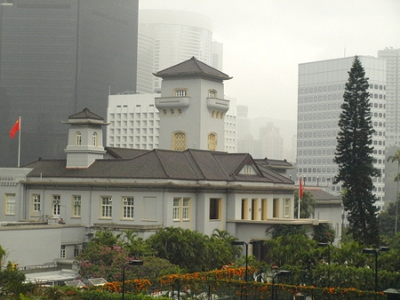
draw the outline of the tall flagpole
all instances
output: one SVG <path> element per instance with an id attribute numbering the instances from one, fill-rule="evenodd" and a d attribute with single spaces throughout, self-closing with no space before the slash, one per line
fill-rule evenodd
<path id="1" fill-rule="evenodd" d="M 20 161 L 21 145 L 21 136 L 22 130 L 21 117 L 20 115 L 18 120 L 19 124 L 19 133 L 18 150 L 18 167 L 20 167 Z"/>
<path id="2" fill-rule="evenodd" d="M 301 175 L 299 178 L 299 192 L 298 207 L 298 219 L 300 219 L 300 204 L 303 192 L 303 188 L 302 177 Z"/>

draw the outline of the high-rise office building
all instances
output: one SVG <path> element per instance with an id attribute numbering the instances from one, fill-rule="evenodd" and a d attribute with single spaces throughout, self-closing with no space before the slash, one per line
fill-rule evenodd
<path id="1" fill-rule="evenodd" d="M 335 194 L 341 194 L 341 184 L 333 185 L 333 178 L 337 175 L 338 167 L 333 161 L 336 149 L 336 139 L 339 129 L 338 125 L 345 85 L 348 79 L 348 74 L 355 57 L 343 58 L 299 64 L 298 99 L 297 159 L 298 175 L 304 178 L 306 185 L 325 187 Z M 385 135 L 386 95 L 386 71 L 384 59 L 360 56 L 366 75 L 369 79 L 369 88 L 373 126 L 376 133 L 372 136 L 374 151 L 374 166 L 381 171 L 381 176 L 373 178 L 374 186 L 374 191 L 378 200 L 375 205 L 382 209 L 384 202 Z"/>
<path id="2" fill-rule="evenodd" d="M 146 71 L 145 69 L 138 69 L 138 82 L 137 91 L 141 93 L 148 93 L 150 88 L 153 92 L 160 92 L 161 88 L 161 79 L 153 75 L 151 87 L 148 81 L 151 74 L 189 59 L 193 56 L 200 61 L 217 69 L 222 70 L 222 44 L 212 41 L 212 20 L 210 17 L 197 13 L 185 11 L 161 10 L 149 10 L 145 9 L 140 11 L 139 18 L 139 28 L 138 61 L 142 67 L 151 68 Z M 152 52 L 152 56 L 148 55 Z"/>
<path id="3" fill-rule="evenodd" d="M 101 115 L 105 115 L 107 107 L 107 98 L 110 93 L 120 93 L 126 91 L 135 91 L 137 70 L 136 62 L 137 52 L 138 0 L 38 0 L 32 1 L 20 0 L 0 4 L 0 104 L 1 108 L 0 133 L 0 166 L 17 166 L 18 139 L 11 140 L 8 136 L 8 132 L 20 115 L 22 119 L 21 142 L 21 161 L 22 165 L 35 160 L 40 156 L 48 158 L 63 158 L 66 138 L 65 126 L 60 122 L 68 115 L 87 107 Z"/>
<path id="4" fill-rule="evenodd" d="M 378 51 L 378 57 L 386 60 L 386 146 L 400 146 L 400 49 L 386 48 L 383 50 Z"/>

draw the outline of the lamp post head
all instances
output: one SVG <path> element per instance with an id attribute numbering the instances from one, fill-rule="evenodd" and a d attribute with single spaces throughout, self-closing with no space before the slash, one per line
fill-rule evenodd
<path id="1" fill-rule="evenodd" d="M 387 252 L 391 249 L 387 246 L 380 246 L 378 250 L 381 252 L 381 251 L 386 252 Z"/>
<path id="2" fill-rule="evenodd" d="M 377 250 L 378 249 L 370 248 L 365 248 L 361 251 L 364 253 L 369 254 L 373 254 L 371 253 L 375 254 Z"/>
<path id="3" fill-rule="evenodd" d="M 130 265 L 134 265 L 138 266 L 139 265 L 143 265 L 143 260 L 130 260 L 125 264 Z"/>
<path id="4" fill-rule="evenodd" d="M 328 247 L 331 245 L 328 243 L 320 242 L 319 241 L 317 245 L 321 247 Z"/>
<path id="5" fill-rule="evenodd" d="M 242 246 L 246 244 L 244 241 L 233 241 L 232 240 L 231 245 L 236 246 Z"/>
<path id="6" fill-rule="evenodd" d="M 276 275 L 281 276 L 287 276 L 291 275 L 291 271 L 289 270 L 278 270 L 276 274 Z"/>

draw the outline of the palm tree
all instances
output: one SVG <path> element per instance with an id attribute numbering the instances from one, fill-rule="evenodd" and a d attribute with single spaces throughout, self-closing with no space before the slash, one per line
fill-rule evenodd
<path id="1" fill-rule="evenodd" d="M 397 174 L 395 178 L 394 179 L 397 183 L 396 195 L 396 199 L 395 218 L 395 234 L 397 233 L 398 217 L 398 205 L 399 195 L 398 197 L 399 191 L 400 172 L 400 149 L 398 150 L 397 150 L 393 156 L 389 156 L 387 160 L 392 162 L 392 163 L 396 161 L 398 164 Z"/>

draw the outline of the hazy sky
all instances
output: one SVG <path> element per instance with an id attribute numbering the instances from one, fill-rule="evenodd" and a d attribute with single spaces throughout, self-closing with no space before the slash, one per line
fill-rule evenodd
<path id="1" fill-rule="evenodd" d="M 239 104 L 249 105 L 249 114 L 251 118 L 261 116 L 293 120 L 297 120 L 297 89 L 298 63 L 338 58 L 345 56 L 364 55 L 377 56 L 377 51 L 387 47 L 400 48 L 400 0 L 197 0 L 140 0 L 139 8 L 144 9 L 164 9 L 193 11 L 207 15 L 213 19 L 213 39 L 224 44 L 223 71 L 234 78 L 225 82 L 225 94 L 238 100 Z"/>

